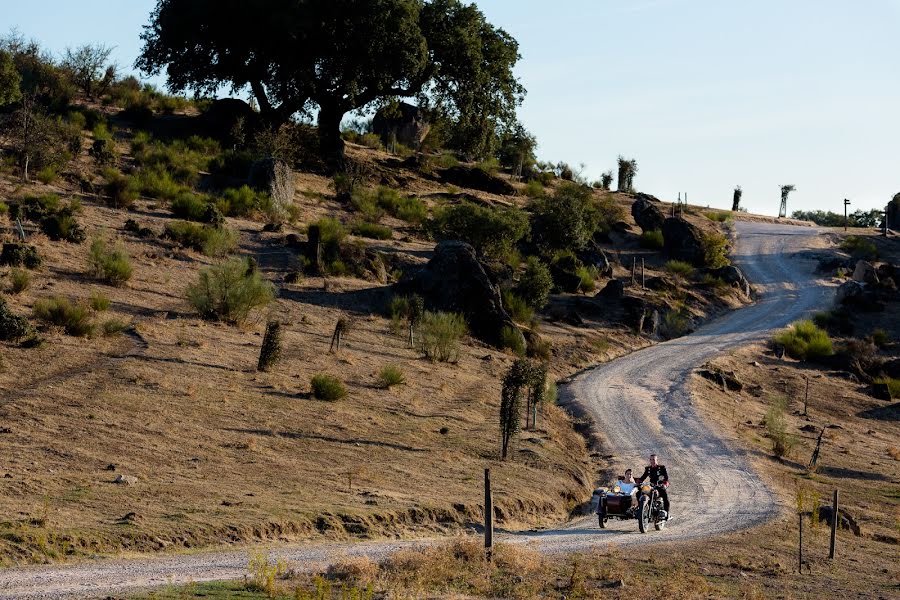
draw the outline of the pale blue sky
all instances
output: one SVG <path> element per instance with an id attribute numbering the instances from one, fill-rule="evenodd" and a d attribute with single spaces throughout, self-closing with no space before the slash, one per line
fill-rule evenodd
<path id="1" fill-rule="evenodd" d="M 788 209 L 842 210 L 843 197 L 852 199 L 851 209 L 883 207 L 900 187 L 900 0 L 558 0 L 481 0 L 478 4 L 494 24 L 504 27 L 520 42 L 522 57 L 517 72 L 529 92 L 519 117 L 539 139 L 540 158 L 586 165 L 585 173 L 592 178 L 613 167 L 618 153 L 639 160 L 636 188 L 667 199 L 687 191 L 690 202 L 730 208 L 732 188 L 739 183 L 744 188 L 744 204 L 754 212 L 777 213 L 780 183 L 796 184 Z M 139 32 L 155 2 L 151 0 L 36 0 L 0 0 L 0 32 L 15 26 L 55 51 L 87 41 L 116 45 L 115 60 L 129 69 L 140 47 Z"/>

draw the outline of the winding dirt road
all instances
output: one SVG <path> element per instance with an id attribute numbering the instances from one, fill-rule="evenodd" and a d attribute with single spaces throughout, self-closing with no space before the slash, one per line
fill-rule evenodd
<path id="1" fill-rule="evenodd" d="M 814 276 L 810 252 L 827 244 L 817 229 L 738 221 L 734 262 L 743 269 L 760 294 L 758 302 L 707 324 L 689 336 L 653 346 L 582 373 L 563 391 L 563 400 L 594 417 L 616 458 L 613 467 L 642 466 L 648 453 L 658 452 L 674 481 L 671 490 L 673 519 L 663 532 L 641 536 L 633 522 L 610 523 L 610 529 L 598 530 L 595 516 L 574 520 L 559 529 L 499 536 L 505 541 L 529 544 L 543 552 L 563 552 L 613 544 L 621 545 L 659 540 L 671 541 L 710 536 L 759 524 L 776 515 L 773 498 L 741 452 L 727 446 L 706 426 L 692 403 L 688 388 L 692 371 L 708 359 L 731 348 L 769 337 L 773 331 L 829 303 L 832 291 Z M 70 565 L 17 568 L 0 571 L 0 598 L 90 598 L 166 584 L 240 578 L 246 573 L 247 551 L 228 551 L 133 559 L 109 560 Z M 400 542 L 385 541 L 348 544 L 311 544 L 282 547 L 269 553 L 299 568 L 315 569 L 338 557 L 364 555 L 377 559 L 397 550 L 431 542 L 431 540 Z"/>

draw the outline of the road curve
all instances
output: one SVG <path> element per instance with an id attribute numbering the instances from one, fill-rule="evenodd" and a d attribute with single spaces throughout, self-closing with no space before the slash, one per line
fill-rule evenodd
<path id="1" fill-rule="evenodd" d="M 582 373 L 563 390 L 563 401 L 573 403 L 597 421 L 610 451 L 616 454 L 614 468 L 643 466 L 647 453 L 656 452 L 667 466 L 673 484 L 670 490 L 674 518 L 663 532 L 640 535 L 634 522 L 611 522 L 609 530 L 598 530 L 593 516 L 579 519 L 553 530 L 501 535 L 506 542 L 526 543 L 544 552 L 564 552 L 611 544 L 623 545 L 660 540 L 673 541 L 714 535 L 759 524 L 775 515 L 774 499 L 741 452 L 729 447 L 706 426 L 692 403 L 688 389 L 691 371 L 707 360 L 731 348 L 768 337 L 775 330 L 830 302 L 831 290 L 813 276 L 814 263 L 806 252 L 825 245 L 818 229 L 738 221 L 733 261 L 742 268 L 759 291 L 759 302 L 707 324 L 688 336 L 653 346 Z M 247 551 L 227 551 L 133 559 L 119 559 L 69 565 L 0 569 L 0 598 L 89 598 L 165 584 L 241 578 L 246 572 Z M 302 568 L 312 569 L 324 566 L 336 557 L 366 555 L 376 560 L 397 550 L 431 542 L 432 540 L 284 546 L 269 553 Z"/>

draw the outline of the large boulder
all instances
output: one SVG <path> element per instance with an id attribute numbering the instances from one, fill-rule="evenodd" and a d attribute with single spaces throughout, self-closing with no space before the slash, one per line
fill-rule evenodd
<path id="1" fill-rule="evenodd" d="M 741 270 L 737 267 L 733 265 L 728 265 L 718 269 L 710 270 L 712 275 L 720 278 L 727 283 L 739 289 L 749 297 L 752 291 L 750 284 Z"/>
<path id="2" fill-rule="evenodd" d="M 250 186 L 269 194 L 272 199 L 273 207 L 277 213 L 285 214 L 292 203 L 295 189 L 293 171 L 287 163 L 281 160 L 269 157 L 255 162 L 250 167 L 248 178 Z"/>
<path id="3" fill-rule="evenodd" d="M 384 106 L 376 112 L 372 122 L 373 132 L 380 136 L 383 142 L 387 147 L 393 140 L 413 149 L 417 149 L 430 130 L 431 124 L 425 119 L 423 111 L 419 107 L 403 102 Z"/>
<path id="4" fill-rule="evenodd" d="M 621 280 L 615 279 L 611 279 L 597 295 L 604 298 L 620 299 L 624 297 L 624 284 Z"/>
<path id="5" fill-rule="evenodd" d="M 441 180 L 446 183 L 460 187 L 474 189 L 497 195 L 515 195 L 516 191 L 512 184 L 508 181 L 476 167 L 468 167 L 459 165 L 442 170 L 440 176 Z"/>
<path id="6" fill-rule="evenodd" d="M 703 243 L 703 233 L 698 227 L 683 219 L 675 217 L 665 219 L 661 227 L 664 240 L 664 250 L 670 257 L 689 262 L 697 266 L 703 266 L 705 262 L 705 253 Z"/>
<path id="7" fill-rule="evenodd" d="M 852 279 L 856 281 L 874 285 L 879 283 L 879 278 L 875 268 L 871 263 L 860 259 L 856 264 Z"/>
<path id="8" fill-rule="evenodd" d="M 866 289 L 863 283 L 853 280 L 848 280 L 839 286 L 835 293 L 834 301 L 836 305 L 842 305 L 853 306 L 862 303 L 866 297 Z"/>
<path id="9" fill-rule="evenodd" d="M 887 207 L 886 214 L 889 229 L 896 231 L 900 231 L 900 193 L 897 193 Z"/>
<path id="10" fill-rule="evenodd" d="M 645 195 L 639 195 L 631 207 L 631 212 L 634 219 L 644 232 L 661 229 L 664 221 L 665 217 L 661 210 Z"/>
<path id="11" fill-rule="evenodd" d="M 577 256 L 582 263 L 587 266 L 592 266 L 596 268 L 601 276 L 606 277 L 611 277 L 613 272 L 611 264 L 608 257 L 602 248 L 599 247 L 593 239 L 588 242 L 585 249 L 578 252 Z"/>
<path id="12" fill-rule="evenodd" d="M 460 241 L 441 241 L 435 248 L 433 256 L 424 268 L 397 284 L 398 292 L 421 294 L 430 308 L 437 310 L 463 313 L 474 336 L 494 345 L 500 345 L 502 328 L 507 327 L 517 328 L 503 306 L 499 287 L 490 280 L 471 245 Z"/>

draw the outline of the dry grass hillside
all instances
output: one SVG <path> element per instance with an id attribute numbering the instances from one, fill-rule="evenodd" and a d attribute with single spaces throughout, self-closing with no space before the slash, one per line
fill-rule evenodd
<path id="1" fill-rule="evenodd" d="M 276 284 L 278 298 L 239 327 L 199 319 L 184 291 L 216 259 L 159 235 L 176 220 L 168 202 L 142 193 L 129 208 L 112 208 L 104 197 L 102 169 L 86 149 L 59 177 L 23 184 L 15 169 L 7 165 L 0 176 L 0 197 L 9 207 L 30 196 L 57 195 L 85 230 L 85 242 L 51 241 L 34 222 L 23 221 L 28 244 L 35 245 L 44 263 L 26 275 L 7 266 L 0 270 L 3 298 L 14 315 L 29 317 L 38 330 L 37 343 L 0 345 L 0 563 L 53 560 L 129 549 L 143 551 L 270 539 L 398 535 L 460 527 L 480 517 L 481 471 L 493 466 L 500 523 L 507 527 L 536 526 L 562 520 L 590 494 L 599 460 L 561 409 L 544 404 L 535 429 L 519 434 L 511 460 L 498 462 L 498 414 L 500 379 L 516 357 L 466 337 L 455 363 L 432 363 L 408 345 L 390 318 L 390 283 L 345 276 L 290 278 L 303 265 L 286 236 L 304 240 L 308 224 L 328 215 L 350 226 L 359 219 L 351 205 L 336 198 L 330 179 L 312 172 L 296 173 L 292 220 L 280 231 L 268 231 L 259 216 L 227 217 L 226 225 L 237 233 L 235 253 L 255 257 L 263 278 Z M 624 224 L 602 244 L 629 293 L 678 310 L 680 334 L 712 315 L 749 301 L 740 292 L 691 272 L 673 272 L 660 252 L 642 247 L 629 213 L 630 195 L 593 192 L 624 208 Z M 551 344 L 550 373 L 555 379 L 655 341 L 629 327 L 590 294 L 553 294 L 549 306 L 524 325 Z M 349 145 L 350 158 L 366 166 L 367 185 L 387 184 L 404 196 L 418 196 L 429 210 L 467 198 L 485 205 L 526 206 L 527 195 L 498 196 L 446 184 L 379 150 Z M 419 227 L 387 215 L 388 240 L 355 239 L 382 254 L 396 272 L 427 262 L 434 245 Z M 102 283 L 88 268 L 89 248 L 98 237 L 129 254 L 134 275 L 121 288 Z M 80 338 L 33 317 L 35 305 L 57 296 L 81 307 L 92 334 Z M 283 321 L 283 357 L 272 373 L 257 372 L 256 365 L 266 320 Z M 137 128 L 112 115 L 119 169 L 134 169 Z M 347 385 L 348 397 L 332 402 L 314 399 L 309 383 L 315 374 L 335 375 Z M 630 282 L 631 263 L 646 260 L 647 275 L 669 282 L 654 291 Z M 377 381 L 385 366 L 398 366 L 406 382 L 383 390 Z M 343 317 L 352 323 L 339 352 L 328 352 L 336 322 Z M 711 232 L 720 224 L 692 208 L 687 217 Z M 1 215 L 5 242 L 16 239 L 12 221 Z M 593 276 L 599 290 L 608 278 Z"/>

